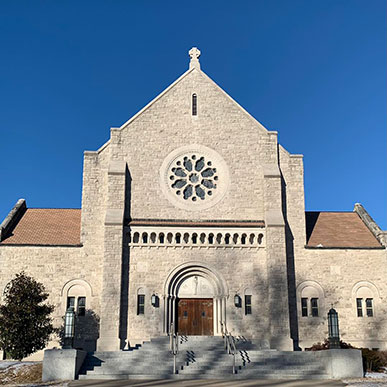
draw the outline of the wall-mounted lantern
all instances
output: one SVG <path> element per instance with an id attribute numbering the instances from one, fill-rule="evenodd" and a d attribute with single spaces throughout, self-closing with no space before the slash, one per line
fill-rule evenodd
<path id="1" fill-rule="evenodd" d="M 328 337 L 330 344 L 330 349 L 340 349 L 340 344 L 339 327 L 338 314 L 334 308 L 333 307 L 329 310 L 328 315 L 328 325 L 329 337 Z"/>
<path id="2" fill-rule="evenodd" d="M 159 297 L 157 295 L 153 294 L 152 293 L 151 299 L 151 303 L 153 307 L 158 307 L 159 305 Z"/>
<path id="3" fill-rule="evenodd" d="M 75 323 L 75 316 L 74 309 L 70 307 L 71 308 L 68 308 L 65 315 L 64 334 L 64 342 L 63 349 L 69 349 L 73 348 L 74 331 Z"/>
<path id="4" fill-rule="evenodd" d="M 237 294 L 235 294 L 234 299 L 234 303 L 235 307 L 236 307 L 240 308 L 241 306 L 241 297 Z"/>

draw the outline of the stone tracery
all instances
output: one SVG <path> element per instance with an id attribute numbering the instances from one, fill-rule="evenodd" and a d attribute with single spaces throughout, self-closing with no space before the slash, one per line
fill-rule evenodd
<path id="1" fill-rule="evenodd" d="M 212 161 L 203 156 L 194 154 L 190 155 L 187 155 L 177 159 L 171 166 L 169 178 L 171 182 L 171 188 L 175 190 L 176 195 L 180 196 L 185 200 L 191 199 L 194 203 L 197 199 L 204 200 L 213 194 L 213 191 L 217 189 L 217 183 L 218 179 L 217 170 L 213 165 Z"/>

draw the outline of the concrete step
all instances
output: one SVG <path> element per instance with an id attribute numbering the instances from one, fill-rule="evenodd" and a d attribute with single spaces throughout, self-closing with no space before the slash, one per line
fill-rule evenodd
<path id="1" fill-rule="evenodd" d="M 128 351 L 106 352 L 97 352 L 88 354 L 81 371 L 80 379 L 216 379 L 220 378 L 235 379 L 263 378 L 294 379 L 316 378 L 321 379 L 326 377 L 320 366 L 318 358 L 309 353 L 301 352 L 282 352 L 274 350 L 261 350 L 258 345 L 247 340 L 237 340 L 238 351 L 235 355 L 235 362 L 237 374 L 232 374 L 233 356 L 225 352 L 223 337 L 208 337 L 198 336 L 180 337 L 179 344 L 179 352 L 176 358 L 178 374 L 173 375 L 173 358 L 169 349 L 170 342 L 168 337 L 164 336 L 145 341 L 139 348 Z"/>

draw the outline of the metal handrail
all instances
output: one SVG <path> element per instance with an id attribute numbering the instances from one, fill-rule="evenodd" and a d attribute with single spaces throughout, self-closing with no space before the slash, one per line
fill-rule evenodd
<path id="1" fill-rule="evenodd" d="M 173 374 L 176 374 L 176 357 L 178 353 L 178 342 L 179 340 L 178 335 L 179 334 L 175 333 L 175 328 L 174 323 L 171 323 L 170 326 L 169 334 L 170 340 L 170 349 L 171 353 L 173 356 Z"/>
<path id="2" fill-rule="evenodd" d="M 235 339 L 227 329 L 226 323 L 225 322 L 221 322 L 221 331 L 225 344 L 225 348 L 228 354 L 234 355 L 233 356 L 233 368 L 232 373 L 235 374 L 236 372 L 236 367 L 235 363 L 236 351 Z"/>

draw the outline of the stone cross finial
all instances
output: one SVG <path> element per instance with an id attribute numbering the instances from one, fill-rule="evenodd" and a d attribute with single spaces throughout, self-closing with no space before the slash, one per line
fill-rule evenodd
<path id="1" fill-rule="evenodd" d="M 189 69 L 194 68 L 200 69 L 200 67 L 199 58 L 201 53 L 199 49 L 196 47 L 194 47 L 189 50 L 189 55 L 191 59 L 190 61 L 190 65 Z"/>

